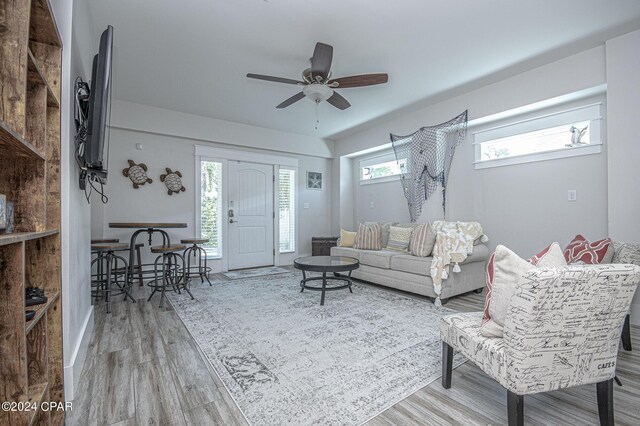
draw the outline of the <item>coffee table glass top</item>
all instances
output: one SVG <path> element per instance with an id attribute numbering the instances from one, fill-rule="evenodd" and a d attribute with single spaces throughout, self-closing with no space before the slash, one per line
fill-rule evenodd
<path id="1" fill-rule="evenodd" d="M 344 256 L 312 256 L 299 258 L 294 260 L 294 266 L 300 269 L 311 270 L 325 270 L 330 271 L 342 269 L 356 269 L 359 265 L 358 259 Z"/>

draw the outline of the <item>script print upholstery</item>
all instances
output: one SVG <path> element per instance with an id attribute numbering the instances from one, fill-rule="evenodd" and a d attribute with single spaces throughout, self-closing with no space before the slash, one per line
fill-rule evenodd
<path id="1" fill-rule="evenodd" d="M 640 267 L 626 264 L 583 265 L 537 269 L 525 272 L 509 304 L 503 338 L 486 338 L 479 333 L 480 313 L 457 314 L 442 318 L 441 335 L 443 341 L 462 353 L 508 390 L 520 395 L 529 394 L 606 381 L 614 377 L 622 323 L 627 313 L 640 276 Z"/>

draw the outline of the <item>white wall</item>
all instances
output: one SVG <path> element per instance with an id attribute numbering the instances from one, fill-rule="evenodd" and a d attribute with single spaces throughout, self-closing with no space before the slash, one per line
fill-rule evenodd
<path id="1" fill-rule="evenodd" d="M 524 256 L 534 254 L 554 240 L 566 244 L 578 231 L 588 238 L 598 239 L 607 235 L 607 214 L 606 153 L 587 156 L 479 170 L 474 170 L 473 132 L 483 127 L 469 129 L 467 138 L 456 150 L 450 173 L 447 191 L 447 220 L 480 221 L 490 238 L 492 247 L 499 243 L 505 244 Z M 336 155 L 342 155 L 389 143 L 389 133 L 408 134 L 425 125 L 441 123 L 468 108 L 470 121 L 476 119 L 604 84 L 606 80 L 604 65 L 604 47 L 598 47 L 507 79 L 381 124 L 336 142 Z M 359 186 L 356 172 L 352 176 L 356 194 L 355 220 L 385 220 L 408 221 L 408 209 L 399 181 Z M 423 211 L 420 221 L 429 221 L 442 218 L 441 194 L 438 190 Z M 567 189 L 578 189 L 578 201 L 570 204 L 567 200 Z M 484 127 L 500 124 L 495 122 Z M 375 208 L 369 207 L 372 200 Z"/>
<path id="2" fill-rule="evenodd" d="M 598 239 L 607 236 L 607 196 L 606 173 L 607 169 L 606 152 L 586 156 L 477 170 L 474 166 L 473 132 L 504 124 L 505 119 L 470 128 L 466 139 L 457 147 L 451 169 L 447 191 L 446 220 L 479 221 L 491 239 L 490 246 L 494 247 L 498 243 L 504 244 L 524 256 L 532 255 L 553 241 L 559 241 L 562 246 L 566 244 L 579 232 L 591 239 Z M 399 181 L 359 185 L 356 165 L 353 179 L 356 195 L 356 221 L 380 220 L 405 222 L 409 221 L 408 209 Z M 424 207 L 418 222 L 429 222 L 443 218 L 441 190 L 436 190 Z M 606 101 L 602 95 L 571 102 L 567 102 L 544 111 L 548 112 L 569 109 L 578 105 Z M 567 202 L 567 189 L 577 189 L 578 201 Z M 535 116 L 535 111 L 509 119 L 518 120 Z M 603 125 L 602 138 L 606 137 L 606 125 Z M 355 164 L 367 156 L 354 159 Z"/>
<path id="3" fill-rule="evenodd" d="M 640 175 L 638 167 L 640 160 L 640 145 L 639 141 L 640 129 L 640 70 L 640 31 L 636 31 L 611 40 L 606 43 L 608 89 L 607 93 L 609 117 L 608 135 L 609 141 L 609 162 L 608 177 L 609 197 L 608 201 L 609 213 L 609 234 L 614 239 L 640 244 L 640 227 L 638 223 L 640 216 L 640 197 L 637 192 L 640 185 Z M 640 292 L 636 292 L 632 309 L 632 322 L 640 326 Z"/>
<path id="4" fill-rule="evenodd" d="M 74 390 L 81 373 L 91 332 L 93 328 L 93 310 L 90 299 L 90 254 L 89 250 L 90 236 L 90 208 L 84 197 L 84 193 L 78 189 L 78 171 L 74 157 L 73 139 L 75 134 L 73 123 L 73 86 L 76 75 L 88 76 L 91 72 L 86 67 L 96 47 L 91 44 L 92 37 L 82 2 L 69 0 L 53 0 L 52 7 L 63 42 L 61 102 L 62 113 L 61 120 L 61 202 L 62 214 L 61 229 L 62 251 L 62 283 L 63 347 L 65 390 L 65 398 L 71 401 L 74 397 Z"/>
<path id="5" fill-rule="evenodd" d="M 120 127 L 111 129 L 108 184 L 104 187 L 109 198 L 108 204 L 92 203 L 92 237 L 116 237 L 127 242 L 132 232 L 128 230 L 109 229 L 108 222 L 186 222 L 189 228 L 169 230 L 172 241 L 193 236 L 195 231 L 195 187 L 196 183 L 194 145 L 208 145 L 221 148 L 272 154 L 279 152 L 248 148 L 264 131 L 260 128 L 250 128 L 251 140 L 242 146 L 243 140 L 236 135 L 231 145 L 224 140 L 212 142 L 189 138 L 198 130 L 183 126 L 183 118 L 192 123 L 199 118 L 167 110 L 160 110 L 163 123 L 170 121 L 176 124 L 170 135 L 160 133 L 162 129 L 146 123 L 144 131 L 138 130 L 150 108 L 137 104 L 135 109 L 125 102 L 113 102 L 112 123 Z M 298 154 L 291 151 L 285 154 L 298 159 L 298 254 L 303 255 L 311 253 L 311 236 L 330 236 L 331 206 L 331 159 Z M 122 175 L 122 169 L 128 166 L 127 159 L 145 163 L 149 167 L 148 174 L 155 182 L 134 189 L 130 180 Z M 159 179 L 165 167 L 181 171 L 186 192 L 169 196 L 164 185 Z M 306 171 L 322 172 L 324 177 L 323 190 L 306 190 Z M 302 137 L 296 145 L 298 150 L 326 152 L 324 143 L 318 150 L 319 142 Z M 297 135 L 289 134 L 282 138 L 289 144 L 293 144 Z M 211 123 L 234 126 L 238 124 L 216 120 Z M 126 123 L 134 123 L 137 129 L 125 129 Z M 136 150 L 136 143 L 142 144 L 142 150 Z M 215 262 L 214 267 L 221 268 L 221 262 Z M 143 118 L 138 121 L 136 116 L 139 112 Z M 183 129 L 187 135 L 176 134 Z M 152 259 L 151 255 L 146 253 L 145 258 Z M 126 112 L 126 122 L 124 118 L 123 106 Z M 152 108 L 154 113 L 160 109 Z M 223 134 L 220 130 L 214 134 Z"/>
<path id="6" fill-rule="evenodd" d="M 319 138 L 217 119 L 189 114 L 133 103 L 115 100 L 112 107 L 111 127 L 121 128 L 197 140 L 235 145 L 245 148 L 264 149 L 286 153 L 291 153 L 330 158 L 333 154 L 333 142 Z"/>
<path id="7" fill-rule="evenodd" d="M 491 239 L 491 246 L 500 243 L 509 245 L 524 256 L 537 250 L 552 241 L 566 242 L 577 226 L 589 238 L 597 238 L 606 235 L 607 211 L 606 154 L 572 159 L 564 163 L 553 161 L 476 171 L 473 167 L 472 132 L 478 129 L 470 128 L 467 140 L 457 148 L 450 172 L 447 196 L 447 220 L 476 220 L 481 222 Z M 422 126 L 441 123 L 468 109 L 470 122 L 485 117 L 606 84 L 604 45 L 525 72 L 379 124 L 336 141 L 334 154 L 339 157 L 389 143 L 389 133 L 410 134 Z M 385 218 L 401 221 L 408 218 L 408 210 L 398 182 L 392 182 L 360 186 L 352 173 L 352 184 L 356 193 L 354 211 L 355 221 L 373 219 L 378 208 Z M 442 218 L 440 190 L 424 207 L 421 222 Z M 510 198 L 517 200 L 519 206 L 532 205 L 535 198 L 536 209 L 517 207 L 510 221 L 505 222 Z M 578 189 L 578 202 L 568 205 L 566 201 L 566 189 Z M 573 208 L 588 207 L 592 213 L 585 217 L 572 215 Z M 574 177 L 583 174 L 591 185 L 584 187 Z M 598 167 L 596 173 L 581 173 L 583 167 Z M 523 238 L 517 238 L 523 224 L 528 224 Z M 566 164 L 569 169 L 562 173 L 558 164 Z M 558 225 L 564 217 L 570 225 Z M 570 170 L 580 170 L 573 176 Z M 374 209 L 368 207 L 373 199 Z M 543 214 L 542 207 L 547 206 Z"/>

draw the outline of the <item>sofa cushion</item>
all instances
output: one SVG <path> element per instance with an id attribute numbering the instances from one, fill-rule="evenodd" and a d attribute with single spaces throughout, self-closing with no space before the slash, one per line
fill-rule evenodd
<path id="1" fill-rule="evenodd" d="M 430 270 L 432 259 L 432 257 L 420 257 L 407 254 L 404 255 L 398 254 L 391 258 L 390 269 L 400 271 L 426 276 L 430 276 Z"/>
<path id="2" fill-rule="evenodd" d="M 360 256 L 360 263 L 367 265 L 376 267 L 384 269 L 390 269 L 390 266 L 392 257 L 397 255 L 397 252 L 389 251 L 361 251 Z"/>
<path id="3" fill-rule="evenodd" d="M 387 246 L 390 232 L 390 227 L 396 225 L 396 222 L 365 222 L 365 225 L 369 226 L 377 223 L 380 225 L 381 229 L 381 247 L 384 248 Z"/>
<path id="4" fill-rule="evenodd" d="M 567 263 L 590 264 L 611 263 L 614 253 L 612 241 L 610 237 L 590 243 L 588 240 L 579 234 L 568 244 L 564 251 L 564 255 Z"/>
<path id="5" fill-rule="evenodd" d="M 357 236 L 357 232 L 352 232 L 341 229 L 340 233 L 340 237 L 338 242 L 338 246 L 343 247 L 352 247 L 355 245 Z"/>
<path id="6" fill-rule="evenodd" d="M 385 248 L 391 251 L 403 252 L 405 253 L 409 251 L 409 247 L 413 230 L 413 228 L 404 228 L 392 226 L 390 228 L 389 238 L 387 244 Z"/>
<path id="7" fill-rule="evenodd" d="M 431 256 L 436 239 L 436 233 L 434 232 L 429 224 L 423 224 L 415 228 L 411 236 L 410 246 L 409 249 L 412 255 L 416 256 L 425 257 Z"/>
<path id="8" fill-rule="evenodd" d="M 361 251 L 357 249 L 350 247 L 332 247 L 330 252 L 332 257 L 333 256 L 344 256 L 359 259 Z"/>
<path id="9" fill-rule="evenodd" d="M 360 223 L 356 240 L 355 248 L 366 250 L 381 250 L 381 225 L 377 222 L 370 225 Z"/>

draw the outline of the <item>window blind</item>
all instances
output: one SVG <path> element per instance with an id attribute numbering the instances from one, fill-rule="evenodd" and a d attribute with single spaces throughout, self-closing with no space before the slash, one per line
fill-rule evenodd
<path id="1" fill-rule="evenodd" d="M 278 185 L 279 203 L 279 253 L 294 252 L 296 248 L 295 245 L 296 238 L 295 219 L 296 215 L 295 206 L 296 206 L 295 193 L 296 174 L 295 170 L 281 168 L 279 171 Z"/>
<path id="2" fill-rule="evenodd" d="M 222 163 L 208 160 L 201 160 L 201 206 L 200 210 L 201 238 L 208 238 L 209 242 L 203 246 L 209 255 L 216 256 L 221 256 L 221 231 L 222 209 Z"/>

